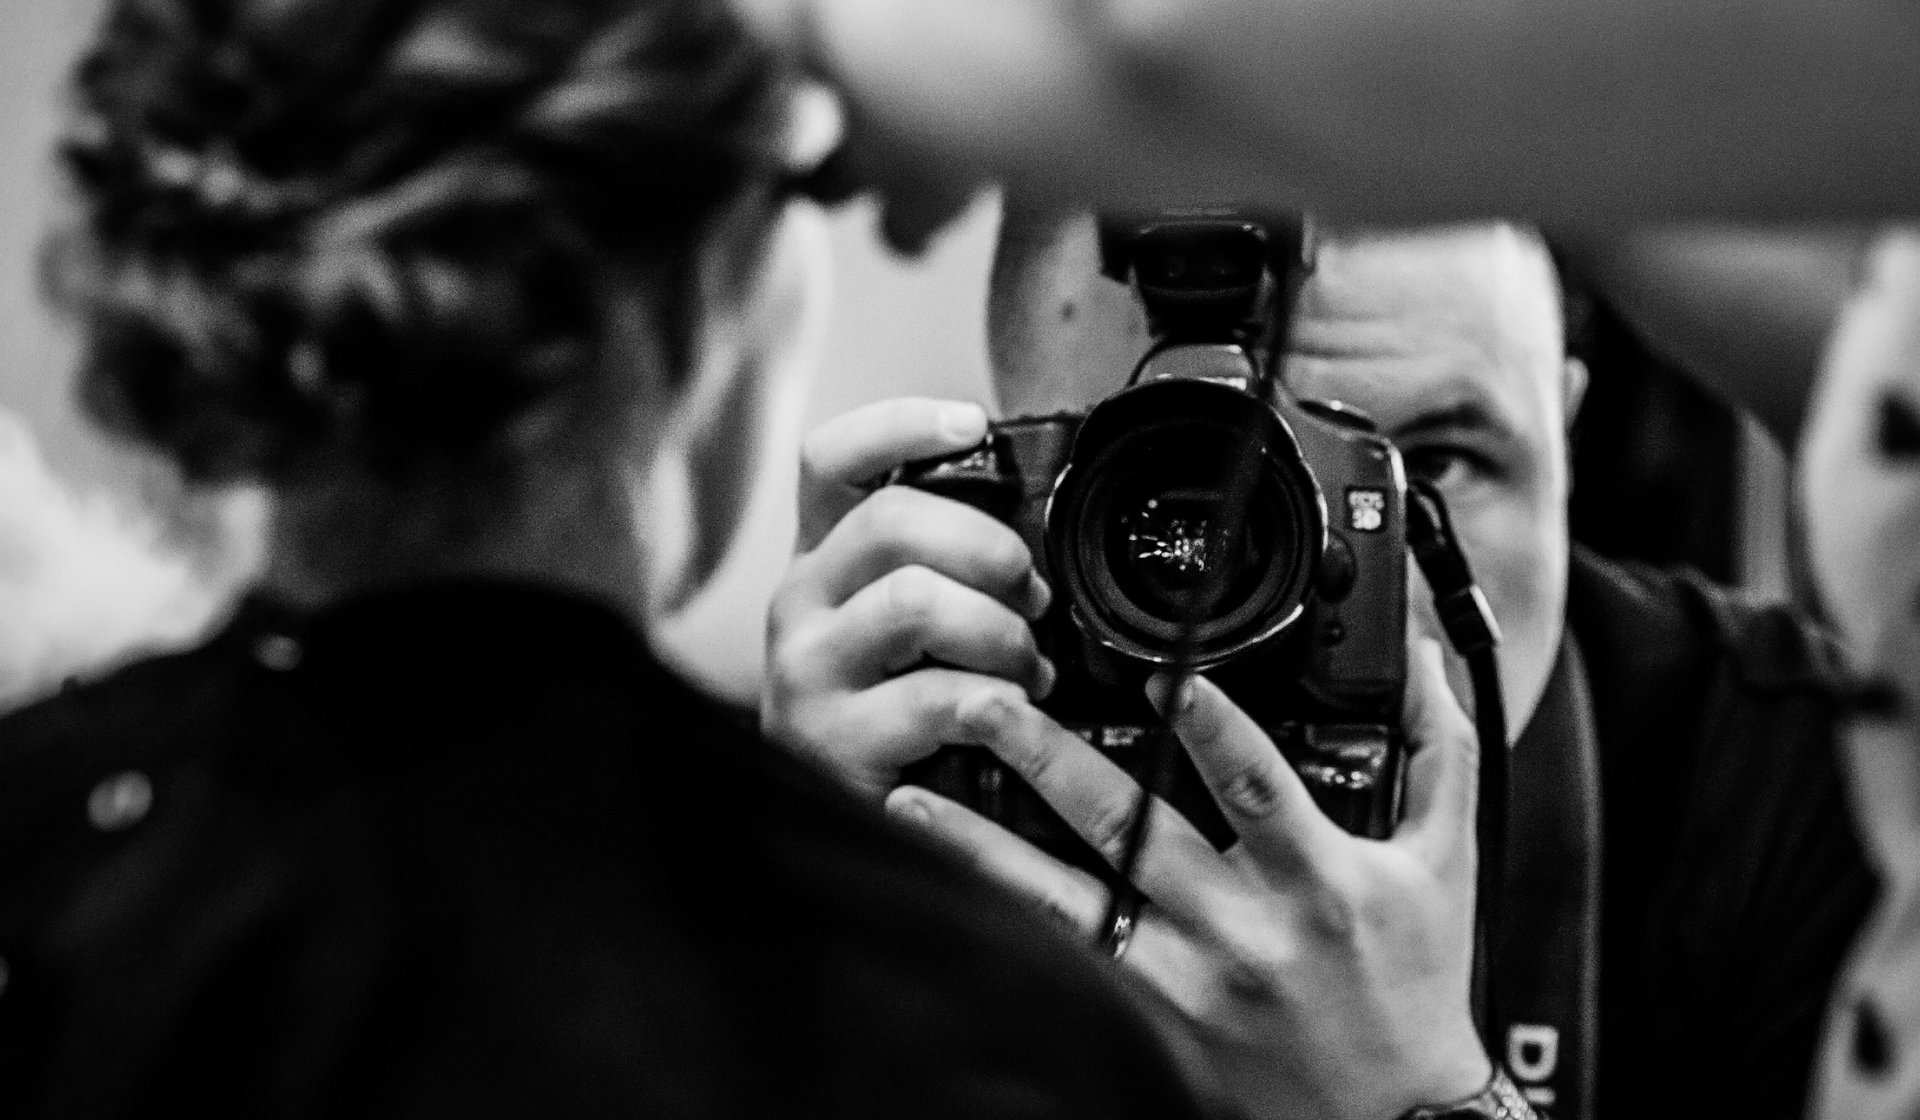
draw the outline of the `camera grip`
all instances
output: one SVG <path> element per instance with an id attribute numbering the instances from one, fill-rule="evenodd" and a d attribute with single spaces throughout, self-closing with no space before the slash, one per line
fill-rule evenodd
<path id="1" fill-rule="evenodd" d="M 1318 806 L 1334 823 L 1354 834 L 1380 840 L 1390 836 L 1399 820 L 1406 759 L 1403 739 L 1396 730 L 1379 724 L 1315 724 L 1289 722 L 1265 728 L 1277 748 L 1303 781 Z M 905 780 L 955 801 L 992 820 L 1056 858 L 1112 882 L 1113 871 L 1024 780 L 984 748 L 949 746 L 905 771 Z M 1177 749 L 1163 798 L 1221 850 L 1237 839 L 1187 753 Z M 1152 729 L 1136 726 L 1096 726 L 1071 728 L 1124 769 L 1134 773 L 1138 752 L 1149 747 Z"/>

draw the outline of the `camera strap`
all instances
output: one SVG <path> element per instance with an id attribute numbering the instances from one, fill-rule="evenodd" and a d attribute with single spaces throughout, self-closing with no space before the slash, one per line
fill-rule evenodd
<path id="1" fill-rule="evenodd" d="M 1501 1038 L 1485 1039 L 1491 1056 L 1502 1062 L 1529 1102 L 1560 1120 L 1586 1120 L 1591 1115 L 1598 1028 L 1599 935 L 1602 855 L 1599 749 L 1587 678 L 1577 643 L 1565 637 L 1542 700 L 1510 755 L 1509 851 L 1501 919 L 1493 934 L 1492 957 L 1500 982 Z"/>
<path id="2" fill-rule="evenodd" d="M 1444 631 L 1472 674 L 1481 757 L 1478 832 L 1480 847 L 1474 992 L 1484 1042 L 1534 1106 L 1567 1120 L 1588 1120 L 1597 1045 L 1601 840 L 1598 748 L 1584 666 L 1574 642 L 1564 639 L 1545 693 L 1517 744 L 1509 751 L 1496 651 L 1500 636 L 1489 605 L 1477 588 L 1437 487 L 1417 480 L 1408 491 L 1409 544 L 1431 589 Z"/>

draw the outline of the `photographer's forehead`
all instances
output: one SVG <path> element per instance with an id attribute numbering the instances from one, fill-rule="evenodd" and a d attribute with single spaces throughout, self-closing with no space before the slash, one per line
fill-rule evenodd
<path id="1" fill-rule="evenodd" d="M 1523 428 L 1564 418 L 1542 415 L 1560 396 L 1563 351 L 1558 291 L 1549 257 L 1536 238 L 1508 227 L 1490 226 L 1330 240 L 1322 249 L 1319 268 L 1301 296 L 1288 363 L 1288 381 L 1300 395 L 1340 399 L 1369 411 L 1389 432 L 1442 411 L 1466 418 L 1476 414 Z"/>
<path id="2" fill-rule="evenodd" d="M 1319 268 L 1303 292 L 1289 374 L 1305 395 L 1342 399 L 1368 411 L 1391 431 L 1437 411 L 1505 418 L 1508 427 L 1562 422 L 1559 293 L 1543 244 L 1515 227 L 1488 225 L 1331 237 L 1321 247 Z M 1100 275 L 1097 225 L 1092 216 L 1011 210 L 1002 226 L 989 297 L 989 338 L 997 397 L 1007 416 L 1086 410 L 1122 385 L 1148 343 L 1143 314 L 1126 287 Z"/>

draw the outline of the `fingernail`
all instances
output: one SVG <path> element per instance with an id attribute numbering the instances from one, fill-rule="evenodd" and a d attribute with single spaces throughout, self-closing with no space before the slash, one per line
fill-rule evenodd
<path id="1" fill-rule="evenodd" d="M 1043 657 L 1039 659 L 1037 677 L 1035 689 L 1032 695 L 1036 701 L 1045 699 L 1050 694 L 1057 683 L 1058 675 L 1057 669 L 1049 659 Z"/>
<path id="2" fill-rule="evenodd" d="M 931 807 L 916 793 L 907 788 L 902 788 L 889 795 L 885 803 L 886 810 L 892 815 L 919 823 L 926 823 L 932 820 Z"/>
<path id="3" fill-rule="evenodd" d="M 968 447 L 980 442 L 986 436 L 987 420 L 984 410 L 977 405 L 956 403 L 945 406 L 940 412 L 939 425 L 942 436 L 955 447 Z"/>
<path id="4" fill-rule="evenodd" d="M 987 745 L 994 741 L 1002 725 L 1009 717 L 1012 706 L 1010 699 L 999 691 L 990 689 L 962 699 L 956 706 L 955 713 L 957 723 L 969 742 L 975 745 Z"/>
<path id="5" fill-rule="evenodd" d="M 1182 714 L 1190 708 L 1194 701 L 1195 686 L 1192 676 L 1174 676 L 1170 674 L 1158 674 L 1149 681 L 1149 699 L 1163 716 L 1169 718 Z"/>
<path id="6" fill-rule="evenodd" d="M 1050 584 L 1036 572 L 1030 572 L 1026 592 L 1026 598 L 1028 609 L 1025 616 L 1030 620 L 1035 620 L 1043 616 L 1051 605 L 1052 594 Z"/>

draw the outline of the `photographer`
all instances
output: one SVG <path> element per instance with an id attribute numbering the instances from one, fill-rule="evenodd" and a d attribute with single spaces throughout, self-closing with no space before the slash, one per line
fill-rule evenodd
<path id="1" fill-rule="evenodd" d="M 1508 923 L 1494 933 L 1493 971 L 1513 975 L 1568 921 L 1598 928 L 1560 968 L 1597 974 L 1571 1009 L 1486 1046 L 1560 1115 L 1798 1115 L 1824 996 L 1869 890 L 1836 790 L 1829 651 L 1786 611 L 1756 611 L 1694 578 L 1612 565 L 1568 547 L 1566 436 L 1586 375 L 1564 352 L 1553 267 L 1536 237 L 1497 226 L 1330 241 L 1301 301 L 1286 374 L 1292 392 L 1361 407 L 1447 497 L 1466 552 L 1505 635 L 1499 658 L 1509 724 L 1516 732 Z M 827 424 L 810 439 L 802 549 L 772 615 L 767 726 L 779 739 L 834 761 L 865 790 L 891 790 L 902 766 L 947 742 L 981 743 L 1007 759 L 1090 837 L 1109 837 L 1124 816 L 1128 783 L 1089 746 L 1029 707 L 1055 677 L 1025 633 L 1042 600 L 1019 540 L 984 516 L 925 493 L 857 489 L 894 462 L 953 450 L 983 432 L 981 416 L 943 433 L 935 405 L 876 408 Z M 1469 1068 L 1460 1057 L 1465 988 L 1415 983 L 1395 968 L 1418 964 L 1471 881 L 1396 880 L 1381 846 L 1339 834 L 1303 800 L 1261 735 L 1204 686 L 1187 721 L 1189 743 L 1231 740 L 1253 780 L 1254 810 L 1226 811 L 1247 841 L 1217 857 L 1176 824 L 1150 827 L 1141 885 L 1152 900 L 1120 965 L 1170 1002 L 1234 1082 L 1306 1112 L 1386 1118 L 1392 1085 L 1434 1104 L 1433 1068 Z M 1012 218 L 1003 236 L 992 296 L 994 355 L 1003 405 L 1016 416 L 1082 409 L 1119 388 L 1145 346 L 1143 323 L 1126 290 L 1102 278 L 1091 222 Z M 904 789 L 888 799 L 1093 940 L 1102 897 L 1093 885 L 956 806 Z M 914 595 L 867 599 L 911 608 L 853 618 L 824 585 L 906 588 L 913 570 Z M 1543 836 L 1579 858 L 1528 866 L 1528 843 Z M 875 674 L 876 663 L 911 670 L 921 654 L 958 667 Z M 1528 904 L 1538 896 L 1569 898 L 1570 911 Z M 1601 877 L 1590 895 L 1568 886 L 1585 874 Z"/>

